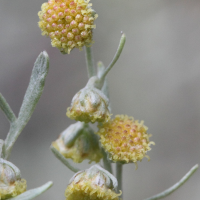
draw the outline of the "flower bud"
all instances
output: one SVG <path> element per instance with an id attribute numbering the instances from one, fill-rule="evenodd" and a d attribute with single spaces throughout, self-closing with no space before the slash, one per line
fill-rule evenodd
<path id="1" fill-rule="evenodd" d="M 137 161 L 141 161 L 144 157 L 150 158 L 146 155 L 147 151 L 151 151 L 150 145 L 156 143 L 148 141 L 151 135 L 147 133 L 148 128 L 144 125 L 143 126 L 143 121 L 139 122 L 138 120 L 135 120 L 131 117 L 126 116 L 128 115 L 117 115 L 116 117 L 108 122 L 103 124 L 99 126 L 99 130 L 97 133 L 101 137 L 100 141 L 103 147 L 109 153 L 111 161 L 125 163 L 133 162 L 137 165 Z"/>
<path id="2" fill-rule="evenodd" d="M 84 45 L 88 46 L 93 43 L 92 36 L 92 31 L 96 26 L 94 25 L 94 21 L 98 16 L 95 12 L 91 7 L 92 4 L 89 3 L 90 0 L 60 0 L 62 1 L 54 0 L 49 0 L 48 3 L 43 3 L 41 9 L 41 10 L 38 14 L 40 20 L 38 24 L 42 31 L 42 35 L 50 36 L 52 46 L 57 47 L 61 52 L 69 54 L 72 49 L 76 47 L 81 50 Z"/>
<path id="3" fill-rule="evenodd" d="M 109 101 L 108 99 L 98 87 L 98 85 L 95 81 L 97 77 L 93 77 L 89 79 L 88 83 L 85 88 L 82 89 L 73 97 L 71 105 L 72 106 L 67 109 L 67 116 L 71 119 L 77 120 L 78 121 L 82 121 L 86 123 L 91 122 L 93 123 L 97 121 L 98 122 L 104 122 L 109 120 L 110 118 L 109 105 Z"/>
<path id="4" fill-rule="evenodd" d="M 27 188 L 26 181 L 23 179 L 21 179 L 20 171 L 19 170 L 16 166 L 9 162 L 1 158 L 0 159 L 0 199 L 2 200 L 14 197 L 26 191 L 26 186 Z"/>
<path id="5" fill-rule="evenodd" d="M 118 183 L 116 178 L 111 174 L 107 171 L 102 168 L 98 165 L 95 165 L 84 171 L 81 171 L 75 174 L 70 181 L 68 186 L 65 192 L 66 199 L 69 200 L 92 200 L 96 199 L 101 200 L 119 200 L 119 196 L 121 195 L 121 191 L 120 190 L 120 194 L 116 194 L 113 190 L 117 188 Z"/>
<path id="6" fill-rule="evenodd" d="M 79 163 L 86 159 L 89 159 L 91 163 L 92 161 L 99 162 L 102 157 L 101 149 L 100 149 L 97 135 L 95 135 L 92 129 L 87 125 L 83 123 L 79 122 L 76 123 L 71 125 L 67 128 L 67 129 L 63 131 L 58 139 L 54 142 L 51 144 L 66 158 L 71 158 L 74 162 Z"/>

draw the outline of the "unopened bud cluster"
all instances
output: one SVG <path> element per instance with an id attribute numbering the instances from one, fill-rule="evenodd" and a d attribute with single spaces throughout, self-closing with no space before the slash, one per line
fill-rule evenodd
<path id="1" fill-rule="evenodd" d="M 65 192 L 66 198 L 68 200 L 118 200 L 121 193 L 119 194 L 115 193 L 114 189 L 117 189 L 114 187 L 118 185 L 116 178 L 114 177 L 108 172 L 97 165 L 95 165 L 86 170 L 82 171 L 81 171 L 74 175 L 70 181 L 70 183 L 67 188 Z"/>
<path id="2" fill-rule="evenodd" d="M 19 169 L 11 163 L 0 158 L 0 200 L 8 199 L 16 196 L 26 191 L 26 186 L 27 188 L 26 181 L 23 179 L 21 179 Z M 17 169 L 17 172 L 14 170 Z"/>
<path id="3" fill-rule="evenodd" d="M 66 130 L 62 132 L 60 136 L 56 141 L 52 143 L 53 147 L 57 149 L 65 158 L 71 158 L 74 162 L 79 163 L 80 163 L 87 158 L 90 162 L 94 161 L 98 163 L 101 159 L 103 157 L 101 151 L 98 141 L 98 137 L 89 126 L 84 124 L 85 123 L 77 122 L 76 123 L 69 126 Z"/>
<path id="4" fill-rule="evenodd" d="M 99 134 L 101 138 L 100 141 L 102 145 L 105 149 L 110 155 L 110 159 L 114 161 L 115 162 L 122 162 L 126 163 L 133 162 L 135 163 L 143 159 L 144 156 L 150 158 L 146 155 L 147 151 L 151 150 L 150 145 L 155 143 L 149 141 L 149 137 L 152 136 L 148 134 L 147 131 L 148 128 L 144 125 L 143 126 L 143 121 L 139 122 L 138 120 L 135 120 L 131 117 L 126 116 L 128 115 L 117 115 L 116 117 L 108 122 L 103 124 L 97 134 Z"/>
<path id="5" fill-rule="evenodd" d="M 105 122 L 109 120 L 111 115 L 109 111 L 109 99 L 105 96 L 101 90 L 91 84 L 92 81 L 92 83 L 96 81 L 96 77 L 91 77 L 93 78 L 90 78 L 85 88 L 81 89 L 73 98 L 71 103 L 71 107 L 68 108 L 66 113 L 69 118 L 74 119 L 78 121 L 82 121 L 86 123 L 93 122 L 91 123 L 98 122 Z"/>
<path id="6" fill-rule="evenodd" d="M 38 14 L 40 19 L 39 23 L 39 27 L 40 27 L 42 31 L 42 35 L 50 36 L 51 40 L 52 46 L 56 47 L 64 53 L 68 53 L 69 54 L 71 50 L 75 47 L 81 49 L 84 45 L 89 46 L 92 42 L 92 29 L 95 28 L 94 21 L 97 17 L 97 16 L 91 8 L 91 4 L 89 4 L 89 0 L 49 0 L 48 3 L 43 3 L 41 9 L 41 10 Z"/>

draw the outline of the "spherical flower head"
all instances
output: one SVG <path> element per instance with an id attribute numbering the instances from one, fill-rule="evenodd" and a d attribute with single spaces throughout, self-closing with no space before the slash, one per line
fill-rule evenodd
<path id="1" fill-rule="evenodd" d="M 74 162 L 79 163 L 86 159 L 90 160 L 90 164 L 93 161 L 97 163 L 98 163 L 103 156 L 101 152 L 101 149 L 98 142 L 98 138 L 95 134 L 93 130 L 87 125 L 83 123 L 79 122 L 76 123 L 71 125 L 66 129 L 66 130 L 62 132 L 59 138 L 54 142 L 51 144 L 66 158 L 71 158 Z"/>
<path id="2" fill-rule="evenodd" d="M 121 195 L 121 191 L 119 195 L 115 193 L 114 189 L 116 189 L 118 183 L 117 182 L 116 178 L 111 174 L 99 166 L 95 165 L 90 168 L 84 171 L 81 171 L 75 174 L 70 181 L 70 182 L 65 192 L 66 199 L 69 200 L 95 200 L 93 199 L 100 200 L 119 200 L 119 196 Z"/>
<path id="3" fill-rule="evenodd" d="M 143 121 L 139 122 L 138 120 L 134 120 L 133 118 L 126 115 L 117 115 L 116 117 L 108 122 L 103 124 L 99 127 L 99 131 L 97 133 L 101 137 L 100 141 L 102 145 L 109 154 L 112 161 L 117 162 L 126 163 L 133 162 L 137 165 L 137 161 L 141 161 L 144 157 L 150 158 L 146 155 L 147 151 L 151 151 L 150 145 L 155 143 L 149 141 L 149 137 L 152 136 L 146 132 L 148 128 L 143 124 L 144 122 Z"/>
<path id="4" fill-rule="evenodd" d="M 77 121 L 81 121 L 87 123 L 92 122 L 90 123 L 99 122 L 104 122 L 109 120 L 111 115 L 109 111 L 109 101 L 107 97 L 105 96 L 101 90 L 95 87 L 91 86 L 87 84 L 85 88 L 81 89 L 73 98 L 72 100 L 71 107 L 68 108 L 66 113 L 69 118 Z"/>
<path id="5" fill-rule="evenodd" d="M 26 191 L 26 186 L 27 188 L 26 181 L 23 179 L 21 179 L 20 172 L 18 168 L 16 166 L 9 162 L 0 158 L 0 199 L 2 200 L 14 197 Z"/>
<path id="6" fill-rule="evenodd" d="M 51 38 L 51 43 L 53 47 L 57 47 L 61 52 L 69 54 L 73 48 L 78 48 L 81 50 L 84 45 L 89 46 L 93 43 L 92 36 L 92 30 L 96 27 L 94 24 L 94 20 L 98 17 L 94 10 L 91 9 L 92 4 L 88 4 L 90 0 L 50 0 L 46 3 L 42 4 L 41 10 L 38 14 L 40 20 L 38 24 L 42 31 L 42 35 L 45 35 Z"/>

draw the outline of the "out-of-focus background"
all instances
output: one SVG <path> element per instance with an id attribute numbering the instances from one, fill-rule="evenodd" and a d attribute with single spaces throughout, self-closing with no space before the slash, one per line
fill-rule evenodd
<path id="1" fill-rule="evenodd" d="M 146 158 L 140 164 L 136 172 L 134 164 L 124 165 L 124 186 L 123 191 L 125 200 L 141 200 L 167 189 L 176 182 L 194 165 L 200 162 L 200 0 L 194 0 L 92 0 L 93 6 L 99 16 L 96 22 L 97 27 L 94 33 L 95 44 L 93 46 L 94 54 L 96 61 L 102 60 L 105 65 L 109 64 L 117 48 L 121 30 L 127 34 L 127 42 L 120 58 L 115 66 L 109 74 L 110 97 L 114 114 L 126 114 L 145 121 L 145 125 L 149 126 L 149 132 L 153 135 L 152 139 L 156 144 L 148 154 L 152 158 L 149 163 Z M 0 1 L 0 91 L 5 97 L 17 115 L 28 84 L 33 64 L 40 51 L 46 50 L 50 57 L 50 68 L 43 94 L 30 121 L 14 146 L 10 160 L 20 168 L 22 175 L 27 181 L 29 189 L 40 186 L 51 179 L 54 183 L 53 187 L 36 199 L 56 199 L 61 200 L 65 199 L 64 192 L 69 180 L 73 174 L 58 160 L 54 156 L 48 147 L 68 125 L 75 123 L 66 117 L 66 109 L 70 104 L 73 95 L 87 83 L 87 75 L 83 51 L 73 50 L 70 55 L 62 55 L 58 49 L 51 47 L 49 38 L 41 36 L 41 32 L 37 25 L 38 19 L 37 14 L 44 0 L 20 0 L 10 1 Z M 165 200 L 198 200 L 200 195 L 200 170 L 183 186 Z M 0 111 L 0 138 L 4 140 L 10 126 L 4 114 Z M 88 167 L 88 162 L 83 162 L 80 167 L 84 169 Z"/>

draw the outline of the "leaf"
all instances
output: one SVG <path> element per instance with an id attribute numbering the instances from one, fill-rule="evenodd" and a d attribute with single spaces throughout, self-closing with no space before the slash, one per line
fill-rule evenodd
<path id="1" fill-rule="evenodd" d="M 14 113 L 7 102 L 6 101 L 6 100 L 0 92 L 0 107 L 6 116 L 7 118 L 10 122 L 11 123 L 15 121 L 16 119 L 16 117 Z"/>
<path id="2" fill-rule="evenodd" d="M 40 195 L 50 188 L 53 184 L 54 183 L 50 181 L 48 182 L 42 186 L 31 190 L 29 190 L 13 198 L 7 199 L 10 200 L 30 200 Z"/>
<path id="3" fill-rule="evenodd" d="M 41 53 L 40 54 L 36 60 L 33 68 L 32 73 L 30 80 L 29 85 L 26 91 L 21 108 L 20 109 L 18 119 L 14 121 L 11 125 L 10 130 L 5 141 L 6 153 L 6 157 L 7 159 L 13 146 L 16 140 L 29 120 L 32 114 L 41 95 L 44 87 L 45 81 L 45 79 L 47 75 L 49 67 L 49 59 L 48 55 L 45 51 Z"/>
<path id="4" fill-rule="evenodd" d="M 175 191 L 180 187 L 195 173 L 198 168 L 198 164 L 196 164 L 196 165 L 192 167 L 188 173 L 178 182 L 171 187 L 164 191 L 156 195 L 146 199 L 144 200 L 157 200 L 165 197 L 169 195 Z"/>
<path id="5" fill-rule="evenodd" d="M 72 171 L 76 173 L 77 172 L 81 170 L 79 169 L 78 169 L 72 166 L 65 157 L 61 154 L 60 153 L 57 149 L 52 146 L 51 145 L 51 149 L 55 156 L 66 166 Z"/>

